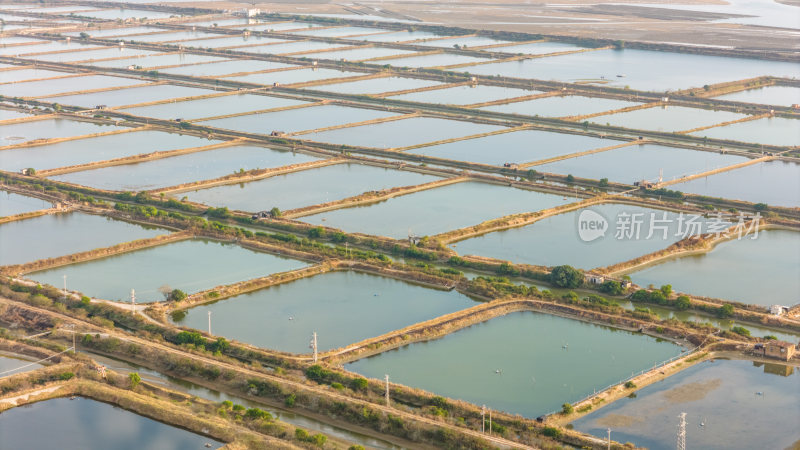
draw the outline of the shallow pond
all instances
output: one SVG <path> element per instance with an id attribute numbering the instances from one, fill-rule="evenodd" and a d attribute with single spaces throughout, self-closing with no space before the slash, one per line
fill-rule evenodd
<path id="1" fill-rule="evenodd" d="M 126 129 L 125 127 L 119 127 L 112 125 L 98 124 L 90 122 L 77 121 L 59 118 L 57 119 L 44 119 L 4 125 L 0 125 L 0 145 L 4 146 L 9 145 L 18 144 L 28 141 L 40 139 L 49 139 L 91 134 Z M 6 153 L 3 153 L 3 164 L 5 164 Z"/>
<path id="2" fill-rule="evenodd" d="M 760 119 L 713 128 L 692 133 L 695 136 L 771 145 L 784 146 L 800 146 L 800 120 L 780 117 L 769 117 Z"/>
<path id="3" fill-rule="evenodd" d="M 680 413 L 686 412 L 686 448 L 726 449 L 733 448 L 762 448 L 766 442 L 769 448 L 792 448 L 800 438 L 796 426 L 800 421 L 800 372 L 795 367 L 778 364 L 735 360 L 716 360 L 698 364 L 666 379 L 638 390 L 635 398 L 623 398 L 572 423 L 577 430 L 604 437 L 608 427 L 612 428 L 612 439 L 621 442 L 632 442 L 638 446 L 656 450 L 675 448 L 675 431 Z M 786 432 L 773 433 L 776 428 Z"/>
<path id="4" fill-rule="evenodd" d="M 189 120 L 237 113 L 298 105 L 306 102 L 301 101 L 261 95 L 243 94 L 234 94 L 217 97 L 175 102 L 124 109 L 119 111 L 136 115 L 164 119 L 179 119 Z"/>
<path id="5" fill-rule="evenodd" d="M 49 270 L 27 274 L 28 278 L 59 287 L 63 285 L 63 276 L 67 275 L 67 288 L 95 298 L 129 302 L 131 289 L 135 289 L 136 303 L 146 303 L 165 300 L 160 290 L 164 286 L 181 290 L 188 294 L 219 286 L 247 280 L 304 267 L 306 263 L 246 249 L 236 245 L 200 239 L 191 239 L 148 248 L 105 258 L 60 267 Z"/>
<path id="6" fill-rule="evenodd" d="M 792 86 L 768 86 L 714 97 L 720 100 L 735 101 L 760 104 L 788 106 L 792 104 L 800 104 L 800 88 Z"/>
<path id="7" fill-rule="evenodd" d="M 451 88 L 405 94 L 389 97 L 387 97 L 393 100 L 401 100 L 428 103 L 463 105 L 482 103 L 496 100 L 534 95 L 542 92 L 537 91 L 502 87 L 496 86 L 473 85 L 466 85 Z"/>
<path id="8" fill-rule="evenodd" d="M 482 107 L 481 109 L 503 113 L 526 115 L 531 116 L 562 117 L 593 114 L 636 105 L 637 102 L 594 97 L 570 96 L 555 96 L 550 97 L 506 104 Z"/>
<path id="9" fill-rule="evenodd" d="M 34 197 L 30 197 L 6 191 L 0 191 L 0 217 L 3 217 L 50 208 L 53 207 L 51 203 Z"/>
<path id="10" fill-rule="evenodd" d="M 189 200 L 215 206 L 226 206 L 231 209 L 255 212 L 277 207 L 284 210 L 323 203 L 361 194 L 367 191 L 420 184 L 436 180 L 438 177 L 407 171 L 397 170 L 357 164 L 338 164 L 276 176 L 243 184 L 221 186 L 177 194 L 177 196 L 186 196 Z"/>
<path id="11" fill-rule="evenodd" d="M 419 79 L 396 77 L 383 77 L 372 79 L 342 83 L 328 84 L 321 86 L 312 86 L 309 89 L 348 94 L 361 95 L 375 94 L 427 87 L 443 84 L 435 81 Z"/>
<path id="12" fill-rule="evenodd" d="M 217 335 L 266 348 L 297 353 L 310 353 L 309 344 L 313 332 L 317 332 L 320 351 L 344 347 L 353 343 L 472 306 L 476 303 L 468 297 L 455 291 L 443 291 L 423 287 L 397 280 L 355 272 L 333 272 L 302 279 L 216 302 L 191 308 L 176 324 L 206 330 L 209 310 L 212 315 L 212 332 Z"/>
<path id="13" fill-rule="evenodd" d="M 156 85 L 152 86 L 137 87 L 100 92 L 54 97 L 48 97 L 47 101 L 56 102 L 68 105 L 91 107 L 98 105 L 106 105 L 110 107 L 165 100 L 184 97 L 214 94 L 213 90 L 171 85 Z"/>
<path id="14" fill-rule="evenodd" d="M 54 214 L 12 222 L 0 225 L 0 265 L 18 264 L 100 248 L 138 239 L 148 238 L 168 233 L 167 230 L 110 219 L 105 217 L 74 212 L 65 214 Z M 62 286 L 64 282 L 58 282 L 56 286 Z"/>
<path id="15" fill-rule="evenodd" d="M 203 448 L 208 442 L 210 448 L 220 448 L 222 443 L 206 437 L 141 416 L 109 404 L 79 397 L 74 399 L 59 398 L 13 408 L 2 413 L 0 419 L 0 448 L 23 448 L 102 449 L 133 450 L 145 448 L 168 448 L 174 450 L 186 450 Z M 41 424 L 47 424 L 48 432 L 41 432 Z"/>
<path id="16" fill-rule="evenodd" d="M 649 108 L 609 115 L 605 115 L 594 117 L 588 120 L 597 124 L 623 127 L 633 129 L 651 130 L 665 132 L 683 131 L 701 127 L 714 125 L 747 117 L 746 115 L 723 111 L 716 111 L 694 108 L 667 106 L 657 106 Z M 711 130 L 703 130 L 698 133 L 706 133 Z"/>
<path id="17" fill-rule="evenodd" d="M 490 184 L 475 182 L 462 182 L 406 195 L 395 197 L 382 202 L 325 212 L 300 218 L 301 221 L 338 228 L 348 231 L 359 232 L 403 239 L 410 233 L 421 236 L 435 234 L 477 224 L 484 221 L 510 214 L 541 210 L 568 202 L 560 196 Z"/>
<path id="18" fill-rule="evenodd" d="M 372 378 L 381 378 L 388 373 L 391 381 L 430 391 L 436 394 L 463 400 L 531 418 L 559 409 L 563 403 L 576 401 L 600 389 L 679 354 L 682 347 L 647 336 L 565 318 L 532 312 L 516 312 L 468 327 L 432 341 L 416 343 L 347 364 L 344 368 Z"/>

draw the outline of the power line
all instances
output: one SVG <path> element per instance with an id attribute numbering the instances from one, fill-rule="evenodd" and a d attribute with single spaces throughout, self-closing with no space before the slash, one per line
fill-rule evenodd
<path id="1" fill-rule="evenodd" d="M 2 372 L 0 372 L 0 378 L 6 374 L 17 371 L 21 369 L 35 365 L 53 358 L 57 356 L 68 352 L 75 349 L 73 347 L 65 350 L 59 353 L 57 353 L 46 358 L 41 359 L 19 367 Z"/>

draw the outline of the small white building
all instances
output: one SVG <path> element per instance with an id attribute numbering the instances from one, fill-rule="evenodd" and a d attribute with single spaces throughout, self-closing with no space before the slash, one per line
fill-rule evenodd
<path id="1" fill-rule="evenodd" d="M 776 305 L 771 305 L 769 309 L 770 313 L 774 315 L 779 316 L 787 312 L 789 308 L 784 306 L 775 304 Z"/>
<path id="2" fill-rule="evenodd" d="M 605 280 L 603 276 L 592 274 L 586 274 L 585 279 L 585 281 L 591 284 L 602 284 Z"/>

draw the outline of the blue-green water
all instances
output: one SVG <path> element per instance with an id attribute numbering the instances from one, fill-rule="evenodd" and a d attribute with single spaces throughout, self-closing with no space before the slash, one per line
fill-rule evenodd
<path id="1" fill-rule="evenodd" d="M 5 191 L 0 191 L 0 217 L 10 216 L 23 213 L 49 208 L 52 206 L 50 202 L 33 197 L 29 197 L 14 193 Z"/>

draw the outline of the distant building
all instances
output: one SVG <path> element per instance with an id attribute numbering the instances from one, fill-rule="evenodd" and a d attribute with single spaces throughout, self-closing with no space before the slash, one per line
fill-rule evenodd
<path id="1" fill-rule="evenodd" d="M 796 347 L 795 344 L 783 341 L 775 340 L 770 340 L 760 345 L 755 346 L 756 350 L 761 350 L 763 356 L 788 361 L 793 357 L 796 351 Z"/>
<path id="2" fill-rule="evenodd" d="M 773 305 L 769 307 L 770 314 L 777 315 L 781 315 L 787 312 L 789 308 L 781 305 Z"/>
<path id="3" fill-rule="evenodd" d="M 602 284 L 605 280 L 603 276 L 591 274 L 586 274 L 585 279 L 585 281 L 591 284 Z"/>
<path id="4" fill-rule="evenodd" d="M 620 283 L 621 287 L 625 289 L 632 287 L 632 282 L 629 280 L 622 280 Z"/>

